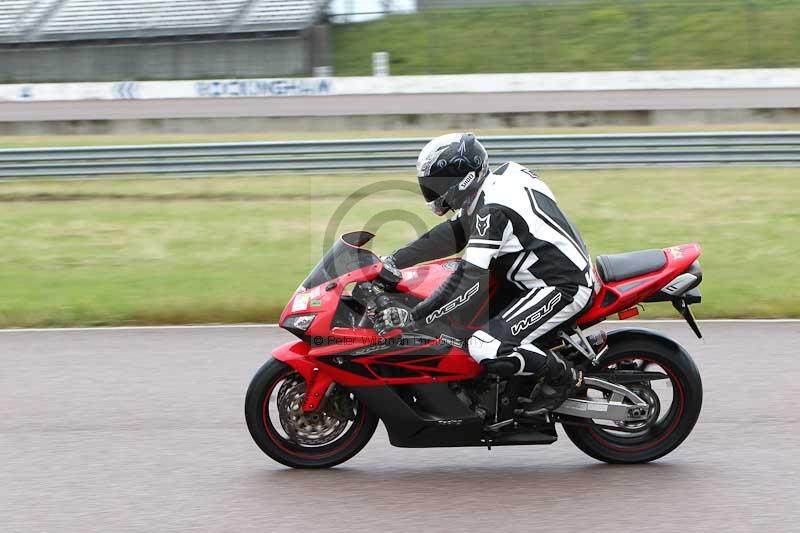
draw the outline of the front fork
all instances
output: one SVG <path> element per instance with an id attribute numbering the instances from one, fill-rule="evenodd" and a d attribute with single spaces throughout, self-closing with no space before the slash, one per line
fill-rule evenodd
<path id="1" fill-rule="evenodd" d="M 318 409 L 326 397 L 328 391 L 334 383 L 332 377 L 322 371 L 312 362 L 307 359 L 309 347 L 306 342 L 297 340 L 283 345 L 275 349 L 272 354 L 274 358 L 288 365 L 298 372 L 304 379 L 306 383 L 306 393 L 302 408 L 304 412 L 310 412 Z"/>
<path id="2" fill-rule="evenodd" d="M 306 382 L 306 393 L 302 408 L 305 413 L 316 410 L 324 401 L 329 391 L 333 384 L 332 378 L 326 374 L 321 374 L 318 368 L 313 367 L 310 378 L 304 375 Z"/>

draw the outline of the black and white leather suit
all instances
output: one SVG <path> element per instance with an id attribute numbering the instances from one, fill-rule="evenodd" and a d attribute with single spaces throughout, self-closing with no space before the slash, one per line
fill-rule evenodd
<path id="1" fill-rule="evenodd" d="M 473 200 L 454 216 L 394 253 L 393 257 L 397 267 L 402 269 L 419 263 L 449 256 L 464 251 L 459 267 L 435 293 L 411 310 L 411 316 L 419 328 L 435 328 L 438 321 L 453 320 L 465 324 L 477 315 L 482 317 L 476 331 L 468 340 L 469 354 L 479 361 L 489 358 L 508 357 L 519 359 L 517 374 L 536 374 L 546 365 L 547 355 L 534 344 L 538 338 L 574 317 L 587 307 L 592 295 L 593 275 L 588 250 L 577 230 L 560 209 L 550 188 L 535 173 L 510 161 L 487 176 Z M 496 281 L 490 290 L 490 277 Z"/>

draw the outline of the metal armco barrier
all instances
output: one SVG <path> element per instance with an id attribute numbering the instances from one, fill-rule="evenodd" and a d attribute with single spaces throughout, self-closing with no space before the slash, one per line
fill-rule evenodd
<path id="1" fill-rule="evenodd" d="M 133 174 L 222 174 L 232 172 L 268 173 L 295 171 L 334 172 L 374 170 L 413 170 L 418 152 L 429 139 L 420 138 L 333 141 L 259 142 L 50 148 L 40 149 L 0 149 L 0 178 L 109 176 Z M 800 132 L 764 132 L 726 133 L 704 132 L 698 133 L 563 135 L 499 136 L 481 138 L 495 164 L 510 160 L 535 167 L 612 167 L 664 165 L 718 165 L 731 164 L 800 165 Z"/>

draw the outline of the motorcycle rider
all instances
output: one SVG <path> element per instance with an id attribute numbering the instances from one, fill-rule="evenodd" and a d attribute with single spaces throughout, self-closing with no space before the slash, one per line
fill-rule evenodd
<path id="1" fill-rule="evenodd" d="M 456 269 L 432 295 L 411 309 L 396 301 L 378 311 L 374 328 L 382 335 L 393 329 L 412 330 L 418 325 L 435 332 L 437 324 L 450 319 L 479 328 L 467 341 L 468 353 L 482 365 L 487 373 L 500 376 L 527 375 L 544 382 L 540 394 L 551 409 L 557 407 L 583 380 L 570 364 L 551 351 L 546 352 L 535 345 L 535 341 L 558 326 L 574 318 L 589 305 L 594 281 L 589 253 L 577 230 L 558 206 L 551 190 L 537 175 L 517 163 L 509 161 L 490 173 L 487 152 L 472 133 L 453 133 L 434 138 L 422 149 L 417 162 L 417 174 L 423 196 L 434 213 L 441 216 L 452 210 L 455 215 L 384 259 L 384 267 L 377 281 L 390 291 L 402 278 L 399 270 L 423 262 L 445 257 L 464 250 L 463 256 Z"/>

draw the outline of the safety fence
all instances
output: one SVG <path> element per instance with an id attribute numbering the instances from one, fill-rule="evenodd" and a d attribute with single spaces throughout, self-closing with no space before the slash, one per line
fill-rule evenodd
<path id="1" fill-rule="evenodd" d="M 264 174 L 280 172 L 344 172 L 412 169 L 419 151 L 429 139 L 417 138 L 360 139 L 359 140 L 226 143 L 0 149 L 0 179 L 38 177 L 83 177 L 129 175 L 174 175 L 219 174 L 239 172 Z M 494 163 L 511 160 L 537 168 L 548 167 L 599 167 L 708 165 L 746 164 L 755 165 L 800 165 L 800 132 L 702 132 L 697 133 L 556 135 L 496 136 L 481 138 Z"/>

